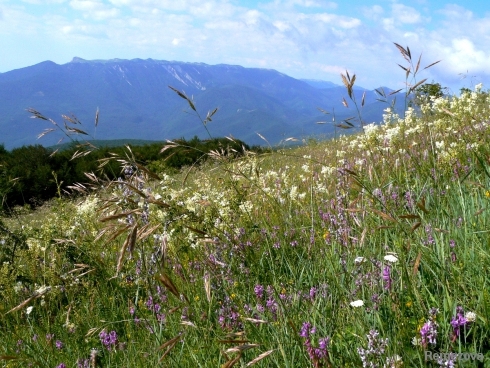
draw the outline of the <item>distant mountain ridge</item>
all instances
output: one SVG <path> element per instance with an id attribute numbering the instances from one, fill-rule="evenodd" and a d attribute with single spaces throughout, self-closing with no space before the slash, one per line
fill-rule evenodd
<path id="1" fill-rule="evenodd" d="M 317 109 L 335 111 L 337 122 L 352 115 L 353 111 L 342 106 L 342 97 L 348 97 L 345 88 L 331 82 L 316 80 L 299 80 L 274 70 L 222 64 L 216 65 L 147 59 L 85 60 L 75 56 L 71 62 L 60 65 L 50 61 L 0 74 L 0 143 L 9 149 L 23 145 L 33 144 L 54 145 L 62 135 L 58 133 L 46 136 L 41 140 L 36 140 L 36 136 L 44 129 L 54 127 L 48 122 L 30 118 L 25 109 L 31 107 L 61 124 L 61 114 L 74 115 L 83 123 L 83 129 L 97 139 L 126 139 L 161 140 L 179 138 L 208 137 L 197 117 L 182 112 L 189 109 L 187 103 L 167 86 L 171 86 L 193 97 L 197 109 L 203 115 L 218 106 L 219 110 L 207 126 L 213 137 L 232 135 L 250 144 L 265 144 L 257 133 L 265 137 L 272 145 L 288 137 L 302 138 L 306 136 L 332 133 L 334 129 L 331 124 L 322 125 L 314 124 L 320 120 L 332 120 Z M 366 91 L 365 118 L 366 122 L 381 121 L 384 105 L 377 101 L 375 91 Z M 96 130 L 93 123 L 96 109 L 100 109 L 99 124 Z M 363 89 L 356 89 L 355 93 L 360 102 Z"/>

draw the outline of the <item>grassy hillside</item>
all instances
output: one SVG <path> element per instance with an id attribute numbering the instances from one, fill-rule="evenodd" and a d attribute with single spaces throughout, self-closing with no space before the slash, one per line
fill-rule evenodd
<path id="1" fill-rule="evenodd" d="M 417 112 L 410 108 L 402 119 L 387 109 L 383 125 L 365 125 L 364 133 L 292 149 L 232 159 L 216 151 L 203 167 L 186 169 L 173 176 L 161 174 L 159 181 L 125 156 L 115 158 L 124 169 L 124 179 L 110 183 L 100 183 L 100 189 L 76 202 L 57 200 L 34 221 L 15 223 L 10 219 L 1 223 L 0 313 L 0 358 L 7 367 L 362 367 L 487 367 L 490 361 L 490 278 L 490 148 L 490 96 L 479 87 L 458 97 L 427 99 Z"/>

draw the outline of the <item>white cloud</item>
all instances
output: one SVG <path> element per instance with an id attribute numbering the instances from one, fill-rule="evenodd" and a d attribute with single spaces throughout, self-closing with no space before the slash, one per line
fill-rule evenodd
<path id="1" fill-rule="evenodd" d="M 93 19 L 98 20 L 104 20 L 110 18 L 116 18 L 120 13 L 119 9 L 109 7 L 105 4 L 100 1 L 88 0 L 70 0 L 70 5 L 73 9 L 78 10 L 84 13 L 84 17 Z"/>
<path id="2" fill-rule="evenodd" d="M 28 4 L 41 5 L 60 4 L 61 4 L 67 1 L 68 0 L 20 0 L 23 2 Z"/>
<path id="3" fill-rule="evenodd" d="M 460 21 L 463 20 L 471 20 L 473 17 L 473 13 L 469 10 L 468 10 L 461 6 L 454 4 L 448 4 L 442 9 L 438 11 L 440 13 L 447 17 L 446 18 Z"/>
<path id="4" fill-rule="evenodd" d="M 267 3 L 260 4 L 263 8 L 272 10 L 273 9 L 279 9 L 283 10 L 285 9 L 297 7 L 312 8 L 333 9 L 337 9 L 338 5 L 337 3 L 331 1 L 321 0 L 275 0 L 271 2 Z"/>
<path id="5" fill-rule="evenodd" d="M 333 14 L 325 13 L 320 14 L 316 14 L 310 17 L 313 19 L 318 20 L 322 22 L 331 24 L 335 26 L 339 26 L 341 28 L 346 28 L 346 29 L 358 27 L 361 23 L 360 19 Z"/>
<path id="6" fill-rule="evenodd" d="M 400 22 L 404 24 L 413 24 L 421 22 L 422 20 L 421 14 L 415 9 L 411 7 L 402 4 L 394 3 L 392 6 L 392 12 L 395 22 Z"/>
<path id="7" fill-rule="evenodd" d="M 345 73 L 346 68 L 342 66 L 326 64 L 317 63 L 313 63 L 314 67 L 326 73 L 335 75 L 338 77 L 341 73 Z"/>
<path id="8" fill-rule="evenodd" d="M 473 72 L 484 73 L 489 73 L 488 68 L 490 58 L 490 54 L 482 50 L 476 49 L 474 43 L 470 40 L 466 38 L 456 38 L 451 40 L 451 46 L 443 48 L 443 57 L 445 61 L 445 67 L 456 73 L 460 73 L 469 70 Z M 462 66 L 464 70 L 461 70 Z"/>
<path id="9" fill-rule="evenodd" d="M 365 7 L 361 8 L 361 11 L 364 16 L 365 17 L 369 19 L 378 20 L 384 13 L 384 9 L 379 5 L 374 5 L 370 7 Z"/>

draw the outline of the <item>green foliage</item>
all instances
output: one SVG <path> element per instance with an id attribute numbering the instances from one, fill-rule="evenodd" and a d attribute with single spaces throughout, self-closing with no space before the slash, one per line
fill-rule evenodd
<path id="1" fill-rule="evenodd" d="M 76 183 L 84 183 L 88 181 L 85 173 L 94 173 L 112 180 L 120 176 L 120 168 L 117 162 L 109 161 L 103 168 L 99 169 L 100 160 L 108 158 L 113 154 L 124 157 L 125 148 L 121 146 L 115 147 L 102 147 L 94 150 L 89 154 L 72 159 L 76 152 L 80 152 L 80 148 L 75 142 L 72 145 L 53 154 L 52 150 L 39 145 L 35 146 L 25 146 L 8 152 L 0 145 L 0 197 L 2 201 L 2 209 L 8 211 L 15 206 L 27 204 L 35 207 L 57 195 L 59 182 L 63 189 Z M 195 137 L 188 141 L 184 139 L 177 140 L 179 147 L 172 151 L 160 152 L 168 144 L 162 143 L 147 144 L 140 146 L 130 146 L 135 158 L 139 164 L 158 168 L 162 171 L 175 171 L 182 167 L 204 162 L 211 151 L 232 150 L 234 157 L 243 154 L 243 150 L 250 148 L 240 140 L 233 141 L 223 138 L 202 140 Z"/>

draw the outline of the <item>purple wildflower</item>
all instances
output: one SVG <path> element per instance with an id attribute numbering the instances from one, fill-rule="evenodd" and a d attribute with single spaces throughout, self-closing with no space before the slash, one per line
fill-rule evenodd
<path id="1" fill-rule="evenodd" d="M 300 337 L 307 338 L 309 337 L 311 327 L 312 327 L 310 323 L 308 322 L 304 322 L 306 323 L 303 323 L 300 333 Z"/>
<path id="2" fill-rule="evenodd" d="M 318 341 L 318 347 L 314 347 L 311 341 L 311 335 L 315 334 L 316 328 L 308 322 L 304 322 L 302 326 L 300 333 L 300 337 L 305 339 L 304 347 L 305 346 L 310 359 L 312 362 L 315 368 L 321 367 L 322 363 L 321 361 L 328 358 L 328 352 L 327 348 L 330 341 L 330 337 L 320 338 Z"/>
<path id="3" fill-rule="evenodd" d="M 391 266 L 387 265 L 383 270 L 382 278 L 383 278 L 385 284 L 384 285 L 386 286 L 384 286 L 386 290 L 390 290 L 392 281 L 391 278 Z"/>
<path id="4" fill-rule="evenodd" d="M 314 287 L 313 286 L 310 290 L 309 295 L 311 300 L 315 300 L 314 299 L 317 293 L 317 289 Z"/>
<path id="5" fill-rule="evenodd" d="M 78 359 L 77 362 L 77 368 L 90 368 L 90 363 L 89 359 Z"/>
<path id="6" fill-rule="evenodd" d="M 55 345 L 55 347 L 59 350 L 61 350 L 63 348 L 63 344 L 60 340 L 56 340 Z"/>
<path id="7" fill-rule="evenodd" d="M 464 311 L 462 307 L 458 306 L 456 310 L 457 314 L 453 318 L 450 323 L 453 329 L 452 334 L 452 341 L 454 342 L 460 335 L 460 333 L 461 327 L 465 327 L 468 323 L 468 321 L 465 317 L 464 315 Z"/>
<path id="8" fill-rule="evenodd" d="M 109 334 L 105 329 L 100 332 L 99 337 L 101 342 L 107 350 L 111 350 L 117 346 L 118 340 L 116 331 L 111 331 Z"/>
<path id="9" fill-rule="evenodd" d="M 363 367 L 378 367 L 377 363 L 385 352 L 386 348 L 388 344 L 388 338 L 384 339 L 379 337 L 379 332 L 376 330 L 371 330 L 367 335 L 368 341 L 368 345 L 366 349 L 360 348 L 357 349 L 359 355 L 363 364 Z"/>
<path id="10" fill-rule="evenodd" d="M 264 291 L 264 287 L 261 285 L 259 284 L 254 287 L 254 292 L 257 298 L 262 299 Z"/>
<path id="11" fill-rule="evenodd" d="M 438 326 L 437 322 L 433 321 L 434 320 L 429 320 L 424 324 L 420 330 L 421 338 L 421 342 L 424 347 L 426 347 L 428 343 L 434 345 L 436 344 L 437 330 Z"/>
<path id="12" fill-rule="evenodd" d="M 454 368 L 456 367 L 455 362 L 457 356 L 455 353 L 453 358 L 453 354 L 450 354 L 449 358 L 446 360 L 442 358 L 438 359 L 437 362 L 438 363 L 440 368 L 446 368 L 444 367 L 450 368 Z"/>
<path id="13" fill-rule="evenodd" d="M 64 363 L 60 363 L 56 368 L 67 368 L 67 367 Z"/>

